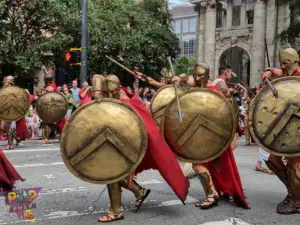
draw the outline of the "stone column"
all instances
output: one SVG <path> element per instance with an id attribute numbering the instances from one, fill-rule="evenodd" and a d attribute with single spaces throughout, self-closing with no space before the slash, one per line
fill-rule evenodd
<path id="1" fill-rule="evenodd" d="M 204 49 L 205 41 L 204 37 L 205 31 L 205 15 L 206 9 L 200 5 L 196 5 L 194 9 L 198 12 L 198 31 L 197 36 L 198 34 L 197 43 L 197 62 L 199 63 L 204 61 Z"/>
<path id="2" fill-rule="evenodd" d="M 232 27 L 232 12 L 233 4 L 233 0 L 227 0 L 227 18 L 226 27 Z"/>
<path id="3" fill-rule="evenodd" d="M 276 43 L 275 39 L 276 35 L 276 25 L 277 27 L 276 21 L 277 15 L 276 0 L 268 0 L 267 4 L 266 19 L 266 39 L 268 47 L 268 51 L 270 60 L 270 66 L 273 67 L 276 65 L 276 46 L 275 48 Z M 267 57 L 265 57 L 265 65 L 268 66 Z"/>
<path id="4" fill-rule="evenodd" d="M 216 35 L 216 2 L 212 0 L 213 1 L 209 1 L 205 2 L 206 9 L 205 20 L 205 35 L 204 56 L 204 62 L 207 63 L 210 69 L 210 77 L 214 80 L 216 76 L 215 71 L 215 63 Z"/>
<path id="5" fill-rule="evenodd" d="M 265 51 L 264 42 L 266 30 L 265 28 L 266 22 L 266 2 L 263 0 L 257 0 L 255 1 L 254 12 L 253 34 L 252 41 L 252 45 L 251 49 L 252 55 L 252 59 L 250 71 L 250 87 L 257 86 L 261 83 L 261 74 L 257 71 L 260 69 L 265 69 Z"/>
<path id="6" fill-rule="evenodd" d="M 245 26 L 246 24 L 246 0 L 241 0 L 241 7 L 240 22 L 240 26 Z"/>
<path id="7" fill-rule="evenodd" d="M 285 29 L 289 26 L 290 22 L 290 17 L 291 13 L 288 4 L 284 5 L 279 5 L 278 8 L 278 12 L 277 29 L 277 34 L 279 34 Z M 278 41 L 277 40 L 276 47 L 276 57 L 275 64 L 276 62 L 276 67 L 280 67 L 279 61 L 279 57 L 278 53 L 280 49 L 288 47 L 288 45 L 287 44 L 281 45 L 282 44 Z"/>

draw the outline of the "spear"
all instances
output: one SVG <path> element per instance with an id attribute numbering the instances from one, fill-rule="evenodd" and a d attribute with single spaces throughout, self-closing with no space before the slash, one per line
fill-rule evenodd
<path id="1" fill-rule="evenodd" d="M 176 82 L 175 81 L 174 86 L 175 94 L 177 102 L 178 112 L 177 118 L 180 120 L 180 124 L 182 121 L 183 117 L 183 113 L 182 113 L 179 99 L 178 92 L 178 87 Z M 175 74 L 173 66 L 171 59 L 171 57 L 169 57 L 167 58 L 170 66 L 170 68 L 174 76 L 175 76 Z"/>

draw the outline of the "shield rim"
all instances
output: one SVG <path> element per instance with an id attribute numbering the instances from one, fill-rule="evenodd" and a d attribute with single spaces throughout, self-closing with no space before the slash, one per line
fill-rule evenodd
<path id="1" fill-rule="evenodd" d="M 186 91 L 178 95 L 179 100 L 182 96 L 183 96 L 192 92 L 202 91 L 207 92 L 209 92 L 221 98 L 225 101 L 231 112 L 231 117 L 233 122 L 232 134 L 230 139 L 226 145 L 219 153 L 214 156 L 210 157 L 205 160 L 194 160 L 186 159 L 180 156 L 174 151 L 173 151 L 172 147 L 168 144 L 172 150 L 173 154 L 177 157 L 176 158 L 184 162 L 193 163 L 195 164 L 204 163 L 210 162 L 219 157 L 230 147 L 233 139 L 236 134 L 237 121 L 236 120 L 234 111 L 231 103 L 223 96 L 217 92 L 213 90 L 206 88 L 194 88 Z M 165 122 L 165 117 L 167 113 L 167 109 L 178 99 L 174 98 L 167 106 L 161 121 L 161 132 L 164 138 L 165 138 L 164 126 Z M 166 139 L 165 139 L 167 143 L 168 143 Z"/>
<path id="2" fill-rule="evenodd" d="M 89 183 L 96 184 L 109 184 L 117 182 L 127 177 L 135 171 L 142 161 L 146 153 L 148 146 L 148 133 L 144 121 L 134 109 L 125 103 L 119 100 L 110 98 L 104 98 L 100 100 L 100 101 L 96 99 L 89 102 L 79 107 L 71 116 L 68 122 L 65 126 L 63 131 L 61 135 L 60 145 L 60 149 L 61 155 L 65 165 L 72 174 L 79 179 Z M 65 153 L 65 147 L 64 142 L 65 144 L 68 133 L 67 131 L 68 131 L 72 125 L 72 122 L 80 112 L 91 105 L 95 104 L 99 104 L 102 102 L 112 102 L 120 104 L 125 107 L 134 114 L 139 121 L 139 125 L 144 137 L 142 143 L 141 157 L 139 159 L 131 169 L 118 178 L 106 181 L 100 181 L 92 180 L 88 178 L 85 177 L 81 174 L 75 169 L 73 167 L 70 163 L 68 159 L 68 157 Z"/>
<path id="3" fill-rule="evenodd" d="M 29 95 L 25 90 L 25 89 L 19 87 L 11 86 L 9 87 L 2 88 L 0 89 L 0 93 L 1 95 L 1 91 L 5 90 L 6 88 L 6 90 L 12 88 L 16 88 L 23 91 L 26 95 L 25 95 L 29 103 L 28 107 L 26 112 L 27 112 L 29 111 L 31 104 L 30 96 Z M 18 117 L 18 119 L 12 120 L 6 119 L 0 116 L 0 119 L 4 121 L 10 122 L 14 122 L 19 120 L 23 118 L 23 116 L 24 118 L 26 113 L 22 116 Z"/>
<path id="4" fill-rule="evenodd" d="M 65 112 L 65 116 L 66 114 L 68 110 L 68 103 L 66 97 L 62 94 L 58 92 L 52 91 L 48 91 L 44 93 L 41 97 L 50 93 L 52 94 L 53 93 L 61 95 L 64 99 L 65 101 L 65 105 L 66 107 Z M 52 121 L 40 119 L 45 123 L 56 123 L 60 121 L 64 116 L 62 117 L 60 117 L 62 118 L 56 121 Z M 36 107 L 35 111 L 39 117 L 40 118 L 42 118 L 38 115 L 37 110 L 38 106 L 38 102 L 40 98 L 37 100 Z"/>
<path id="5" fill-rule="evenodd" d="M 264 93 L 269 90 L 271 91 L 269 87 L 266 85 L 260 92 L 256 94 L 254 98 L 252 100 L 249 107 L 249 129 L 250 133 L 255 141 L 257 145 L 269 153 L 273 154 L 277 156 L 284 157 L 295 157 L 300 156 L 300 150 L 299 153 L 292 154 L 288 154 L 280 153 L 276 152 L 269 148 L 263 145 L 259 139 L 256 135 L 254 130 L 252 120 L 254 109 L 256 109 L 256 104 L 259 100 L 259 97 Z M 285 76 L 287 77 L 283 77 L 275 79 L 270 82 L 273 84 L 275 84 L 282 81 L 289 80 L 298 80 L 300 83 L 300 77 L 294 76 Z"/>
<path id="6" fill-rule="evenodd" d="M 150 102 L 150 106 L 149 107 L 151 115 L 156 124 L 158 125 L 158 123 L 155 118 L 154 115 L 154 111 L 153 113 L 152 107 L 153 103 L 157 96 L 161 91 L 170 87 L 175 87 L 172 85 L 166 85 L 162 87 L 157 90 L 153 96 Z M 159 125 L 160 127 L 160 124 Z"/>

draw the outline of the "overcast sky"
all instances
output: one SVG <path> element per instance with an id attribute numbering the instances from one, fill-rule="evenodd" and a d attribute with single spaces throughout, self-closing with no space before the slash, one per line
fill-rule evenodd
<path id="1" fill-rule="evenodd" d="M 182 4 L 189 1 L 190 0 L 169 0 L 170 7 L 171 6 L 179 4 Z"/>

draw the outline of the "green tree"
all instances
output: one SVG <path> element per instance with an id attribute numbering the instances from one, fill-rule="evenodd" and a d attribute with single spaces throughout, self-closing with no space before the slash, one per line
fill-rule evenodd
<path id="1" fill-rule="evenodd" d="M 19 77 L 31 77 L 34 70 L 40 68 L 34 57 L 34 52 L 38 52 L 40 56 L 44 53 L 49 52 L 53 54 L 54 58 L 61 57 L 61 53 L 74 42 L 78 42 L 79 34 L 79 1 L 75 0 L 2 0 L 2 6 L 0 10 L 0 71 L 2 76 L 7 74 L 16 75 Z M 48 37 L 44 34 L 51 34 L 51 37 Z M 46 60 L 41 56 L 42 62 Z"/>
<path id="2" fill-rule="evenodd" d="M 196 59 L 197 58 L 193 57 L 188 58 L 190 57 L 183 56 L 178 60 L 176 61 L 175 68 L 175 72 L 177 75 L 182 74 L 188 74 L 188 75 L 192 74 L 193 67 L 194 67 L 196 63 Z"/>
<path id="3" fill-rule="evenodd" d="M 98 0 L 92 0 L 89 6 L 89 25 L 90 35 L 89 62 L 90 72 L 101 72 L 102 67 L 109 67 L 112 72 L 116 72 L 119 68 L 106 60 L 103 56 L 109 55 L 117 59 L 120 55 L 123 60 L 123 64 L 129 67 L 137 65 L 141 68 L 141 70 L 149 75 L 159 68 L 161 68 L 166 65 L 168 56 L 175 57 L 178 51 L 178 39 L 172 30 L 171 23 L 171 16 L 165 5 L 164 1 L 158 0 L 146 0 L 139 2 L 132 0 L 112 0 L 108 1 Z M 130 29 L 128 26 L 130 23 Z"/>
<path id="4" fill-rule="evenodd" d="M 291 11 L 290 16 L 291 21 L 289 26 L 284 30 L 283 30 L 279 36 L 278 36 L 281 42 L 286 42 L 291 43 L 296 47 L 297 47 L 296 40 L 299 38 L 300 34 L 300 0 L 279 0 L 279 4 L 284 5 L 289 5 Z M 300 51 L 299 46 L 297 50 Z"/>
<path id="5" fill-rule="evenodd" d="M 175 58 L 179 50 L 178 39 L 172 30 L 170 13 L 167 8 L 165 1 L 157 0 L 145 0 L 141 2 L 134 0 L 89 0 L 88 23 L 88 75 L 105 71 L 110 72 L 120 72 L 120 68 L 107 60 L 104 55 L 108 55 L 116 59 L 123 59 L 122 63 L 129 67 L 138 65 L 142 71 L 149 75 L 166 65 L 168 56 Z M 57 67 L 64 68 L 64 52 L 72 47 L 80 47 L 79 0 L 0 0 L 1 7 L 0 12 L 0 72 L 2 76 L 8 74 L 17 75 L 21 77 L 32 77 L 34 69 L 39 69 L 39 65 L 35 60 L 33 52 L 38 52 L 38 56 L 42 56 L 42 52 L 49 52 L 53 54 L 53 59 Z M 50 59 L 41 57 L 42 62 L 46 64 Z M 45 37 L 45 31 L 49 33 L 51 37 Z"/>

